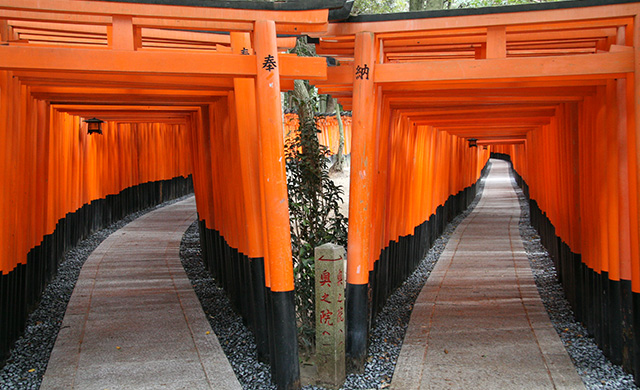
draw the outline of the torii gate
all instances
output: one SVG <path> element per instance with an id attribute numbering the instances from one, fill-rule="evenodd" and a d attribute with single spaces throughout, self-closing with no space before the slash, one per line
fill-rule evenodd
<path id="1" fill-rule="evenodd" d="M 537 226 L 558 265 L 567 294 L 577 312 L 610 357 L 638 376 L 640 360 L 632 357 L 640 350 L 640 321 L 634 321 L 640 289 L 640 260 L 638 228 L 638 109 L 640 102 L 640 81 L 638 77 L 640 38 L 639 4 L 624 1 L 619 4 L 570 2 L 510 7 L 351 17 L 343 23 L 332 23 L 320 38 L 317 53 L 337 58 L 339 66 L 329 68 L 327 80 L 318 83 L 320 92 L 333 95 L 348 109 L 353 109 L 352 163 L 348 261 L 348 355 L 359 366 L 366 356 L 367 326 L 389 294 L 414 268 L 400 265 L 420 257 L 423 251 L 411 254 L 424 232 L 439 231 L 440 214 L 448 214 L 447 205 L 458 201 L 450 197 L 475 182 L 489 151 L 508 153 L 531 195 L 533 209 L 539 213 Z M 465 141 L 473 137 L 481 147 L 469 160 Z M 368 310 L 368 289 L 373 292 L 373 307 Z M 401 150 L 409 155 L 405 158 L 392 154 Z M 398 269 L 400 276 L 388 274 Z M 609 297 L 601 302 L 600 293 Z"/>
<path id="2" fill-rule="evenodd" d="M 342 2 L 323 4 L 315 10 L 274 10 L 278 5 L 257 5 L 265 9 L 240 9 L 180 6 L 178 1 L 168 5 L 89 1 L 0 1 L 0 59 L 1 97 L 0 136 L 6 148 L 17 147 L 18 152 L 3 152 L 1 180 L 14 182 L 15 191 L 3 190 L 1 212 L 4 232 L 15 231 L 15 237 L 3 234 L 0 255 L 1 270 L 18 302 L 23 278 L 38 279 L 28 288 L 37 291 L 55 269 L 47 271 L 48 275 L 33 276 L 26 255 L 39 247 L 44 236 L 55 234 L 59 219 L 94 200 L 109 194 L 99 179 L 139 184 L 125 172 L 119 177 L 117 172 L 132 167 L 111 167 L 117 173 L 109 177 L 86 176 L 82 172 L 100 165 L 76 166 L 77 158 L 63 161 L 74 166 L 70 178 L 85 195 L 68 194 L 74 190 L 51 187 L 47 193 L 46 181 L 55 181 L 57 170 L 45 156 L 19 153 L 51 137 L 49 127 L 74 126 L 66 118 L 86 118 L 96 116 L 107 122 L 106 139 L 118 132 L 121 145 L 135 149 L 143 140 L 130 140 L 145 123 L 161 123 L 157 130 L 180 133 L 172 150 L 156 142 L 152 157 L 164 153 L 193 167 L 176 171 L 167 161 L 160 177 L 193 174 L 199 214 L 204 236 L 216 235 L 222 240 L 216 244 L 236 251 L 234 257 L 224 259 L 225 274 L 217 274 L 231 293 L 242 287 L 254 292 L 241 311 L 250 318 L 260 346 L 260 355 L 271 356 L 275 383 L 284 388 L 296 387 L 299 382 L 287 192 L 284 167 L 281 89 L 293 88 L 293 79 L 326 79 L 325 58 L 301 58 L 283 53 L 278 49 L 294 47 L 296 38 L 277 38 L 277 34 L 304 34 L 327 31 L 328 8 L 342 6 Z M 100 153 L 102 141 L 80 133 L 81 161 L 93 161 L 93 149 Z M 19 109 L 21 100 L 33 101 L 39 112 L 32 122 L 32 113 L 15 117 L 12 112 Z M 15 317 L 24 317 L 24 307 L 7 304 L 3 312 Z M 13 340 L 21 328 L 3 326 L 2 339 Z M 32 194 L 25 177 L 43 191 Z M 242 277 L 227 283 L 225 278 L 242 271 Z M 46 210 L 54 202 L 60 205 L 56 210 Z M 31 228 L 22 221 L 39 221 Z M 205 239 L 203 248 L 213 244 Z M 24 263 L 29 271 L 21 272 Z"/>

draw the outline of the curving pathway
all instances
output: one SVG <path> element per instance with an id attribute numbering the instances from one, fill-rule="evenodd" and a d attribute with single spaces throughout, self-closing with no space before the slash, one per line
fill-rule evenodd
<path id="1" fill-rule="evenodd" d="M 92 253 L 84 265 L 72 295 L 40 389 L 98 389 L 242 389 L 209 324 L 180 262 L 179 249 L 183 233 L 196 218 L 195 198 L 190 198 L 148 213 L 112 234 Z"/>
<path id="2" fill-rule="evenodd" d="M 550 321 L 539 296 L 519 233 L 520 206 L 511 181 L 508 163 L 493 159 L 491 170 L 487 178 L 482 198 L 474 210 L 456 229 L 416 301 L 392 381 L 393 389 L 580 389 L 584 386 Z"/>

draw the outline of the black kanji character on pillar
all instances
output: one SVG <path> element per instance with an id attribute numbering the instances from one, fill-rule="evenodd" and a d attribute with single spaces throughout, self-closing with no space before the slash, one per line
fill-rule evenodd
<path id="1" fill-rule="evenodd" d="M 269 72 L 273 70 L 273 69 L 277 67 L 275 59 L 271 54 L 270 54 L 265 57 L 262 68 L 268 70 Z"/>
<path id="2" fill-rule="evenodd" d="M 248 49 L 246 47 L 242 47 L 244 48 L 241 51 L 241 55 L 248 55 L 250 54 Z"/>
<path id="3" fill-rule="evenodd" d="M 358 65 L 356 68 L 356 79 L 364 79 L 364 75 L 368 81 L 369 77 L 369 69 L 366 63 L 364 66 L 362 67 Z"/>

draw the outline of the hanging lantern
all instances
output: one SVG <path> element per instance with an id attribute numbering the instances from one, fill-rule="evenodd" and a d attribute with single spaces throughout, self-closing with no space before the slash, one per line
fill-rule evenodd
<path id="1" fill-rule="evenodd" d="M 101 120 L 94 117 L 94 118 L 84 120 L 88 125 L 88 134 L 90 135 L 94 133 L 102 134 L 101 124 L 105 122 Z"/>
<path id="2" fill-rule="evenodd" d="M 477 139 L 475 138 L 470 138 L 469 140 L 468 138 L 469 143 L 469 147 L 477 147 Z"/>

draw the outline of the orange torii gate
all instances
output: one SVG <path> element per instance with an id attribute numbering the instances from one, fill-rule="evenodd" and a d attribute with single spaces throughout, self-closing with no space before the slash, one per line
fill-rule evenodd
<path id="1" fill-rule="evenodd" d="M 348 269 L 348 355 L 359 366 L 366 355 L 368 323 L 392 289 L 413 269 L 413 260 L 421 255 L 422 235 L 441 231 L 442 219 L 449 219 L 447 208 L 460 201 L 451 197 L 476 181 L 489 152 L 509 155 L 531 201 L 534 222 L 555 260 L 570 301 L 608 356 L 640 378 L 640 260 L 638 248 L 638 121 L 635 116 L 640 102 L 640 82 L 637 77 L 640 49 L 640 4 L 624 1 L 619 4 L 571 2 L 510 7 L 352 17 L 342 23 L 330 24 L 328 33 L 319 35 L 318 54 L 334 57 L 340 65 L 328 68 L 328 80 L 318 83 L 320 93 L 330 93 L 353 112 L 353 136 Z M 474 138 L 480 147 L 468 147 L 466 141 Z M 367 290 L 373 293 L 372 307 L 368 308 Z M 394 280 L 393 272 L 402 274 Z"/>
<path id="2" fill-rule="evenodd" d="M 0 140 L 0 179 L 12 185 L 0 194 L 0 269 L 2 273 L 2 357 L 23 328 L 27 312 L 37 300 L 41 289 L 55 272 L 63 250 L 95 229 L 135 209 L 155 202 L 144 183 L 172 179 L 188 190 L 177 178 L 192 175 L 207 263 L 255 332 L 261 359 L 271 359 L 274 382 L 281 388 L 296 388 L 299 383 L 296 332 L 293 298 L 293 279 L 283 147 L 283 127 L 279 92 L 293 87 L 293 79 L 326 79 L 325 58 L 302 58 L 283 52 L 295 45 L 295 37 L 277 35 L 323 33 L 328 27 L 328 8 L 342 8 L 343 1 L 323 2 L 312 9 L 294 4 L 232 3 L 254 9 L 181 6 L 179 1 L 153 2 L 162 4 L 99 1 L 29 0 L 0 2 Z M 94 116 L 106 121 L 102 135 L 88 135 L 83 120 Z M 116 213 L 109 202 L 109 218 L 95 217 L 105 211 L 99 200 L 107 197 L 119 205 Z M 149 198 L 149 202 L 129 203 L 139 197 Z M 88 213 L 93 218 L 84 226 Z"/>

